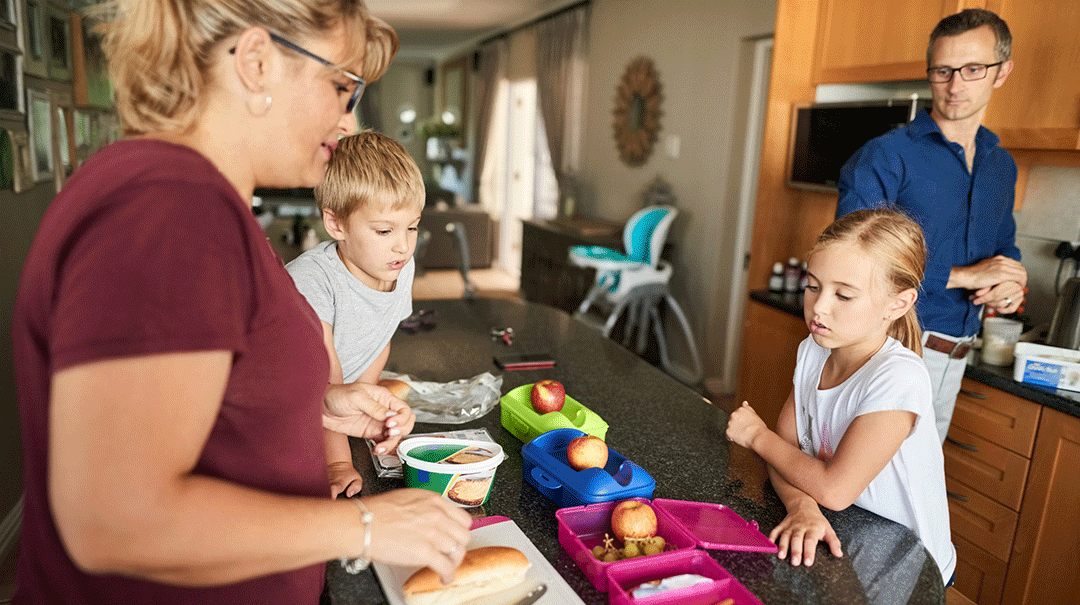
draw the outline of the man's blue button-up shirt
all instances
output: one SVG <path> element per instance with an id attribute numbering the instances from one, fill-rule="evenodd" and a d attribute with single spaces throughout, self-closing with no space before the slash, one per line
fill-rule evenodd
<path id="1" fill-rule="evenodd" d="M 837 218 L 856 209 L 886 206 L 905 212 L 922 226 L 928 251 L 926 272 L 917 306 L 917 313 L 923 328 L 957 337 L 974 335 L 979 327 L 978 308 L 968 300 L 971 290 L 945 288 L 952 267 L 970 265 L 998 254 L 1020 261 L 1020 253 L 1015 244 L 1014 196 L 1017 171 L 1012 157 L 998 145 L 1000 139 L 984 126 L 978 129 L 973 171 L 969 173 L 962 145 L 947 140 L 927 111 L 920 111 L 912 123 L 869 141 L 846 162 L 840 174 Z"/>

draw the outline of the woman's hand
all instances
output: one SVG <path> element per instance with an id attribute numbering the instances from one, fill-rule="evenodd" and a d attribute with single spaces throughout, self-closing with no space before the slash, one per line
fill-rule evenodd
<path id="1" fill-rule="evenodd" d="M 336 498 L 339 494 L 344 493 L 346 497 L 351 497 L 359 493 L 362 487 L 362 477 L 355 469 L 350 461 L 330 462 L 327 467 L 329 477 L 331 493 L 331 499 Z"/>
<path id="2" fill-rule="evenodd" d="M 778 558 L 783 559 L 790 553 L 790 562 L 794 567 L 803 564 L 810 567 L 813 563 L 818 542 L 825 541 L 835 557 L 843 557 L 840 541 L 835 532 L 814 501 L 808 498 L 804 504 L 789 507 L 788 515 L 770 532 L 769 539 L 778 545 Z"/>
<path id="3" fill-rule="evenodd" d="M 764 422 L 747 402 L 743 401 L 742 405 L 730 414 L 726 434 L 728 439 L 743 447 L 751 449 L 751 443 L 761 430 L 768 430 Z"/>
<path id="4" fill-rule="evenodd" d="M 358 381 L 348 384 L 330 384 L 324 397 L 323 424 L 324 428 L 356 437 L 377 439 L 376 453 L 384 453 L 395 447 L 402 437 L 411 431 L 415 422 L 415 416 L 405 402 L 395 397 L 386 388 Z"/>
<path id="5" fill-rule="evenodd" d="M 362 499 L 373 515 L 370 559 L 386 564 L 409 566 L 429 566 L 440 575 L 444 584 L 449 583 L 463 558 L 470 539 L 471 518 L 463 509 L 452 504 L 435 493 L 422 489 L 404 488 Z"/>

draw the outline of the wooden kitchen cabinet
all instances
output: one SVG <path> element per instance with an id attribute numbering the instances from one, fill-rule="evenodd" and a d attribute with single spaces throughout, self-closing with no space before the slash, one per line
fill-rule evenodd
<path id="1" fill-rule="evenodd" d="M 930 33 L 940 19 L 963 9 L 984 6 L 985 0 L 893 0 L 889 2 L 868 2 L 864 0 L 820 0 L 813 80 L 815 84 L 836 83 L 859 83 L 926 79 L 926 49 Z"/>
<path id="2" fill-rule="evenodd" d="M 1038 404 L 965 378 L 956 405 L 944 449 L 946 481 L 950 512 L 950 527 L 958 556 L 956 589 L 969 599 L 983 605 L 1001 603 L 1005 571 L 1009 568 L 1042 409 Z"/>
<path id="3" fill-rule="evenodd" d="M 1080 63 L 1080 46 L 1077 42 L 1077 33 L 1080 29 L 1080 4 L 1074 0 L 987 0 L 987 7 L 1000 15 L 1008 24 L 1013 37 L 1012 57 L 1015 66 L 1004 85 L 995 91 L 984 118 L 984 124 L 999 136 L 1003 147 L 1011 149 L 1045 149 L 1080 150 L 1080 79 L 1077 75 L 1077 67 Z"/>
<path id="4" fill-rule="evenodd" d="M 769 427 L 775 428 L 780 411 L 792 390 L 798 346 L 809 333 L 803 319 L 751 300 L 746 307 L 736 406 L 744 400 L 748 401 Z"/>
<path id="5" fill-rule="evenodd" d="M 1080 419 L 1048 408 L 1044 410 L 1040 423 L 1032 461 L 1032 465 L 1001 602 L 1011 605 L 1058 603 L 1075 603 L 1080 597 L 1080 569 L 1077 559 L 1080 554 L 1080 515 L 1076 512 L 1080 503 L 1080 474 L 1076 471 L 1080 458 Z"/>

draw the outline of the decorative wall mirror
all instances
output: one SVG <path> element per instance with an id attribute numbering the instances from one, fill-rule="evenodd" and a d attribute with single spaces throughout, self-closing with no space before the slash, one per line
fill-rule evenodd
<path id="1" fill-rule="evenodd" d="M 645 57 L 637 57 L 627 68 L 616 90 L 614 113 L 614 135 L 621 159 L 631 166 L 641 166 L 648 158 L 657 139 L 657 134 L 660 128 L 661 104 L 662 99 L 660 82 L 651 60 Z"/>

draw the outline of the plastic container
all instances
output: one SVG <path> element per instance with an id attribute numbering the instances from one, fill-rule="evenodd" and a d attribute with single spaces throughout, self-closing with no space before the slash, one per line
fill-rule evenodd
<path id="1" fill-rule="evenodd" d="M 501 424 L 520 441 L 527 442 L 548 431 L 560 428 L 573 428 L 604 439 L 609 425 L 600 417 L 567 394 L 563 408 L 559 411 L 540 415 L 533 409 L 530 397 L 533 384 L 526 384 L 512 390 L 500 398 Z"/>
<path id="2" fill-rule="evenodd" d="M 1013 378 L 1017 381 L 1072 391 L 1080 391 L 1080 351 L 1031 343 L 1022 342 L 1015 344 L 1015 359 Z"/>
<path id="3" fill-rule="evenodd" d="M 422 488 L 439 493 L 449 501 L 463 507 L 479 506 L 486 502 L 489 497 L 496 469 L 505 457 L 501 446 L 490 442 L 434 437 L 418 437 L 407 439 L 399 444 L 397 451 L 403 465 L 405 482 L 408 487 Z"/>
<path id="4" fill-rule="evenodd" d="M 1022 332 L 1023 323 L 1019 321 L 997 317 L 989 317 L 984 320 L 983 328 L 981 361 L 990 365 L 1007 366 L 1014 362 L 1014 349 Z"/>
<path id="5" fill-rule="evenodd" d="M 635 497 L 650 498 L 655 488 L 655 480 L 643 469 L 609 447 L 607 464 L 604 469 L 592 468 L 578 471 L 568 465 L 566 455 L 567 446 L 574 438 L 587 434 L 580 430 L 567 428 L 554 430 L 541 434 L 522 447 L 522 464 L 524 479 L 561 508 Z"/>
<path id="6" fill-rule="evenodd" d="M 759 531 L 756 522 L 748 522 L 725 506 L 718 504 L 661 499 L 632 498 L 651 504 L 657 516 L 657 535 L 663 537 L 667 545 L 664 552 L 654 555 L 605 563 L 593 557 L 591 550 L 594 546 L 602 545 L 606 534 L 610 534 L 610 515 L 617 502 L 609 502 L 556 510 L 560 544 L 599 591 L 608 591 L 609 572 L 617 569 L 666 565 L 667 558 L 681 552 L 701 548 L 705 549 L 762 552 L 776 552 L 778 547 Z M 667 574 L 686 573 L 673 564 L 668 570 L 674 572 Z"/>
<path id="7" fill-rule="evenodd" d="M 624 565 L 613 565 L 606 571 L 610 605 L 634 605 L 640 603 L 654 605 L 713 605 L 732 598 L 734 603 L 763 605 L 760 601 L 704 551 L 696 549 L 673 552 L 657 561 L 650 560 L 658 557 L 628 559 Z M 641 598 L 631 596 L 631 590 L 641 583 L 662 579 L 681 574 L 694 574 L 714 579 L 712 583 L 704 583 Z"/>

